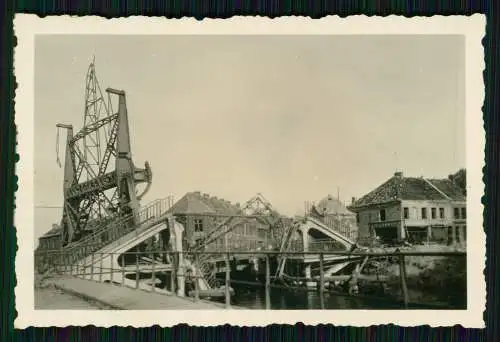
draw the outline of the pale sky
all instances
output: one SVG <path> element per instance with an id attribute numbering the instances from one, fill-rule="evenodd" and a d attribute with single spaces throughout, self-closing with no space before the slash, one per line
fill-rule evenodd
<path id="1" fill-rule="evenodd" d="M 171 195 L 178 199 L 190 191 L 201 191 L 235 202 L 244 202 L 259 191 L 283 214 L 303 213 L 304 200 L 317 201 L 329 193 L 336 195 L 339 186 L 341 200 L 350 201 L 367 193 L 401 169 L 407 176 L 443 177 L 465 166 L 464 87 L 464 39 L 460 36 L 83 36 L 37 36 L 35 51 L 35 205 L 62 206 L 63 169 L 56 165 L 56 123 L 71 123 L 78 132 L 83 122 L 85 77 L 89 63 L 95 55 L 97 73 L 102 89 L 109 87 L 126 90 L 134 163 L 141 168 L 149 160 L 153 173 L 153 185 L 141 203 Z M 39 237 L 61 219 L 61 209 L 35 208 L 35 238 Z M 60 157 L 64 158 L 62 143 Z"/>

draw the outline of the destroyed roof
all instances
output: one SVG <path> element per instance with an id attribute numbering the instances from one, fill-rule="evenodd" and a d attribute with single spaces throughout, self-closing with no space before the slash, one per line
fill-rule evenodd
<path id="1" fill-rule="evenodd" d="M 255 215 L 270 215 L 276 217 L 281 217 L 282 215 L 274 209 L 271 203 L 265 199 L 261 193 L 258 193 L 244 204 L 245 211 L 250 214 Z"/>
<path id="2" fill-rule="evenodd" d="M 213 214 L 236 215 L 241 214 L 241 210 L 238 205 L 232 204 L 231 202 L 212 196 L 198 192 L 188 192 L 168 210 L 169 213 L 176 214 Z"/>
<path id="3" fill-rule="evenodd" d="M 345 205 L 338 199 L 333 197 L 332 195 L 328 195 L 317 203 L 314 208 L 317 212 L 322 215 L 331 215 L 335 214 L 346 215 L 352 215 L 353 213 L 349 211 Z"/>
<path id="4" fill-rule="evenodd" d="M 460 187 L 456 185 L 448 179 L 428 179 L 412 177 L 405 177 L 400 173 L 396 173 L 395 175 L 378 187 L 349 206 L 349 210 L 370 205 L 389 202 L 399 200 L 442 200 L 465 201 L 465 197 Z"/>

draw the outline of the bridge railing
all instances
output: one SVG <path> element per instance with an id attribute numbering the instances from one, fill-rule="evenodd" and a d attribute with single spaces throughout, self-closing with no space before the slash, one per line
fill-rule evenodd
<path id="1" fill-rule="evenodd" d="M 435 252 L 409 252 L 403 251 L 381 252 L 286 252 L 280 254 L 310 256 L 316 256 L 319 260 L 319 273 L 315 276 L 301 276 L 287 277 L 288 282 L 278 283 L 281 279 L 271 276 L 271 268 L 272 260 L 277 256 L 277 252 L 263 251 L 244 252 L 240 251 L 211 252 L 205 251 L 176 253 L 164 250 L 144 252 L 129 252 L 120 254 L 120 258 L 125 261 L 120 267 L 93 263 L 88 264 L 59 262 L 52 265 L 57 273 L 73 276 L 94 281 L 106 282 L 119 286 L 125 286 L 162 293 L 168 295 L 177 295 L 182 283 L 187 285 L 185 292 L 179 295 L 191 297 L 195 302 L 206 296 L 219 298 L 223 298 L 227 308 L 231 307 L 231 297 L 234 292 L 230 285 L 240 285 L 265 289 L 265 309 L 271 309 L 271 289 L 281 289 L 299 291 L 319 291 L 320 309 L 326 308 L 325 299 L 329 296 L 346 296 L 369 300 L 380 300 L 384 303 L 391 302 L 398 305 L 402 308 L 451 308 L 440 304 L 412 302 L 408 288 L 406 265 L 407 258 L 416 257 L 427 257 L 460 259 L 466 257 L 466 253 L 459 251 Z M 381 297 L 355 294 L 351 289 L 359 279 L 380 282 L 385 279 L 378 275 L 367 275 L 362 273 L 363 267 L 370 258 L 378 259 L 382 258 L 391 259 L 393 264 L 399 268 L 399 294 L 393 294 L 389 297 Z M 200 276 L 187 269 L 182 270 L 174 266 L 180 257 L 196 259 L 208 255 L 223 255 L 222 266 L 224 276 L 222 280 L 223 286 L 217 289 L 211 289 L 208 293 L 200 289 L 199 281 Z M 246 255 L 249 259 L 254 258 L 263 269 L 259 273 L 264 280 L 258 281 L 247 281 L 232 279 L 231 274 L 234 270 L 231 263 L 237 256 L 241 257 Z M 328 268 L 324 263 L 325 258 L 331 255 L 356 257 L 362 261 L 351 274 L 332 276 L 325 275 Z M 347 290 L 343 291 L 336 288 L 326 288 L 326 284 L 337 282 L 349 285 Z M 311 289 L 301 285 L 289 285 L 298 282 L 316 282 L 316 289 Z M 115 253 L 95 253 L 96 260 L 111 257 Z M 68 259 L 63 257 L 56 260 L 63 261 Z M 143 278 L 146 273 L 150 275 L 147 279 Z M 466 290 L 463 294 L 466 303 Z"/>

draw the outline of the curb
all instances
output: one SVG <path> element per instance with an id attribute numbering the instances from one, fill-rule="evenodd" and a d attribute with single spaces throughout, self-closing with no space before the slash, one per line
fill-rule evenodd
<path id="1" fill-rule="evenodd" d="M 49 284 L 51 285 L 55 288 L 66 293 L 80 298 L 86 301 L 90 302 L 94 302 L 98 304 L 99 305 L 107 307 L 113 310 L 125 310 L 124 308 L 107 302 L 88 295 L 72 290 L 56 284 Z"/>

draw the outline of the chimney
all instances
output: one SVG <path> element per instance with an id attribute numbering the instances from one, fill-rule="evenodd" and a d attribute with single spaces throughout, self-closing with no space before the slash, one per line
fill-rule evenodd
<path id="1" fill-rule="evenodd" d="M 352 197 L 352 201 L 351 204 L 354 204 L 356 200 L 356 198 L 354 197 Z"/>
<path id="2" fill-rule="evenodd" d="M 397 171 L 399 172 L 395 172 L 394 175 L 394 176 L 399 178 L 403 178 L 403 172 Z"/>
<path id="3" fill-rule="evenodd" d="M 236 205 L 236 207 L 240 208 L 240 203 L 238 202 L 234 204 Z"/>

